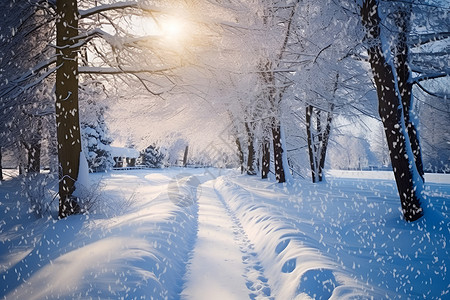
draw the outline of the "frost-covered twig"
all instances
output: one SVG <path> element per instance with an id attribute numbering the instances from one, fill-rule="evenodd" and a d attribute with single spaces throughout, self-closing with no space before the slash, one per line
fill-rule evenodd
<path id="1" fill-rule="evenodd" d="M 446 99 L 450 98 L 450 96 L 449 94 L 439 93 L 435 93 L 429 90 L 422 85 L 418 82 L 416 82 L 416 84 L 421 90 L 430 95 L 439 98 Z M 435 109 L 437 109 L 436 107 Z"/>

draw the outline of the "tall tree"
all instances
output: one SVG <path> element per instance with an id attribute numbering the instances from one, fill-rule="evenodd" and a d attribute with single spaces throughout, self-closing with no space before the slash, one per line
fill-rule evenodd
<path id="1" fill-rule="evenodd" d="M 422 153 L 417 130 L 416 122 L 417 118 L 414 111 L 412 103 L 413 101 L 413 94 L 412 90 L 413 86 L 412 77 L 412 72 L 409 63 L 410 58 L 409 54 L 408 35 L 410 32 L 410 22 L 412 10 L 412 3 L 408 1 L 395 4 L 393 18 L 398 31 L 397 40 L 394 44 L 394 50 L 393 48 L 395 70 L 397 75 L 398 87 L 402 103 L 403 111 L 403 116 L 405 120 L 406 129 L 410 142 L 416 167 L 423 181 L 424 179 L 424 172 L 422 158 Z"/>
<path id="2" fill-rule="evenodd" d="M 56 112 L 57 132 L 59 169 L 59 194 L 60 198 L 59 213 L 59 217 L 63 218 L 71 214 L 78 212 L 79 207 L 72 195 L 75 190 L 75 184 L 78 178 L 81 148 L 81 140 L 79 114 L 78 93 L 78 55 L 79 47 L 75 38 L 78 36 L 78 22 L 79 16 L 77 0 L 56 0 L 56 43 L 57 59 L 56 63 L 58 67 L 56 73 Z"/>
<path id="3" fill-rule="evenodd" d="M 311 105 L 306 106 L 306 124 L 308 148 L 312 178 L 313 183 L 319 182 L 323 181 L 323 172 L 330 133 L 333 113 L 333 104 L 331 104 L 330 109 L 326 114 L 325 123 L 325 128 L 322 124 L 322 114 L 320 109 L 315 108 Z M 315 122 L 315 131 L 313 125 Z"/>
<path id="4" fill-rule="evenodd" d="M 29 92 L 47 79 L 53 79 L 55 83 L 56 105 L 55 104 L 58 148 L 59 174 L 59 193 L 60 199 L 59 216 L 63 218 L 77 211 L 76 199 L 74 195 L 79 171 L 81 144 L 79 121 L 78 84 L 82 74 L 116 75 L 124 77 L 128 74 L 135 77 L 149 92 L 153 93 L 147 80 L 142 79 L 140 74 L 158 74 L 163 77 L 162 72 L 172 69 L 172 65 L 180 65 L 178 61 L 168 67 L 168 59 L 148 54 L 157 47 L 147 43 L 152 37 L 137 38 L 130 32 L 129 23 L 123 21 L 129 11 L 132 17 L 141 16 L 146 12 L 161 12 L 168 8 L 151 6 L 145 1 L 128 1 L 109 4 L 97 5 L 97 1 L 81 1 L 83 9 L 79 11 L 76 0 L 37 1 L 25 1 L 26 10 L 14 10 L 10 4 L 16 1 L 1 2 L 11 13 L 13 19 L 18 21 L 19 25 L 11 27 L 12 36 L 1 37 L 9 42 L 2 47 L 8 55 L 0 55 L 2 69 L 8 69 L 8 74 L 2 73 L 2 81 L 0 87 L 0 97 L 2 101 L 2 119 L 15 111 L 23 111 L 23 103 L 18 103 L 19 96 L 30 94 Z M 56 22 L 56 44 L 52 45 L 55 37 L 50 29 L 41 41 L 44 47 L 56 49 L 56 56 L 37 55 L 34 61 L 26 60 L 21 65 L 18 53 L 26 54 L 30 51 L 17 51 L 13 46 L 19 46 L 39 28 L 52 22 Z M 97 62 L 79 68 L 78 60 L 81 47 L 85 48 L 88 44 L 90 53 L 97 52 Z M 29 30 L 18 30 L 23 20 L 32 20 L 35 11 L 41 11 L 45 22 L 35 22 Z M 39 152 L 37 148 L 40 144 L 33 145 L 26 143 L 31 158 L 30 162 L 39 162 L 34 158 Z M 116 33 L 108 33 L 101 28 L 105 23 L 109 23 Z M 6 124 L 16 124 L 19 119 L 16 113 L 14 120 L 6 120 Z M 16 64 L 26 68 L 15 68 L 12 62 Z M 30 103 L 35 106 L 35 102 L 30 96 Z M 39 52 L 39 47 L 29 49 Z M 160 49 L 162 43 L 155 43 Z M 13 140 L 15 134 L 7 137 Z M 5 145 L 3 137 L 0 144 Z M 52 77 L 56 70 L 56 79 Z M 41 119 L 36 117 L 38 124 Z M 21 35 L 14 34 L 21 31 Z M 98 39 L 95 43 L 90 41 Z M 29 61 L 31 65 L 25 65 Z"/>
<path id="5" fill-rule="evenodd" d="M 396 73 L 396 69 L 392 62 L 387 60 L 383 49 L 383 44 L 380 33 L 380 24 L 381 20 L 378 11 L 379 0 L 365 0 L 361 8 L 361 13 L 362 21 L 366 29 L 366 37 L 368 44 L 368 53 L 374 79 L 377 89 L 379 108 L 379 114 L 382 120 L 384 127 L 391 158 L 392 165 L 402 206 L 404 218 L 408 221 L 414 221 L 420 218 L 423 214 L 423 210 L 421 206 L 423 182 L 414 160 L 413 152 L 406 128 L 403 105 L 401 96 L 399 92 L 399 82 Z"/>

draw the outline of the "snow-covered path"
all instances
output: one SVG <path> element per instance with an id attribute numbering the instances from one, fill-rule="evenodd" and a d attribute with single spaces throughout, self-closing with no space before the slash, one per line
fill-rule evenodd
<path id="1" fill-rule="evenodd" d="M 199 224 L 197 241 L 193 252 L 193 257 L 189 263 L 186 283 L 186 287 L 182 294 L 182 299 L 194 299 L 198 300 L 217 299 L 219 297 L 223 299 L 246 299 L 248 294 L 242 274 L 244 274 L 244 266 L 242 262 L 242 256 L 238 245 L 235 243 L 233 231 L 233 223 L 225 208 L 216 196 L 213 187 L 213 180 L 202 185 L 202 194 L 198 200 L 199 209 L 198 216 L 198 220 Z"/>
<path id="2" fill-rule="evenodd" d="M 222 299 L 231 300 L 269 298 L 271 289 L 267 286 L 267 280 L 264 276 L 261 266 L 257 259 L 257 254 L 252 251 L 253 247 L 247 238 L 241 226 L 234 215 L 228 210 L 220 195 L 214 187 L 215 180 L 211 180 L 201 186 L 202 193 L 198 199 L 198 232 L 197 239 L 192 253 L 192 257 L 189 261 L 185 278 L 185 287 L 180 298 L 197 300 Z"/>

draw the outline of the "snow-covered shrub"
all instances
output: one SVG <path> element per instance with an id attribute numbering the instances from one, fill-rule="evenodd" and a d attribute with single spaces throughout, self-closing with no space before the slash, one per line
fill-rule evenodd
<path id="1" fill-rule="evenodd" d="M 165 155 L 162 153 L 160 149 L 153 145 L 151 145 L 141 152 L 141 164 L 151 168 L 159 168 L 163 166 Z"/>
<path id="2" fill-rule="evenodd" d="M 125 212 L 136 202 L 135 195 L 134 191 L 130 196 L 126 197 L 119 193 L 113 197 L 110 195 L 106 196 L 105 183 L 101 180 L 83 184 L 77 182 L 75 194 L 77 198 L 77 203 L 80 209 L 79 213 L 104 217 L 112 217 L 120 215 Z"/>

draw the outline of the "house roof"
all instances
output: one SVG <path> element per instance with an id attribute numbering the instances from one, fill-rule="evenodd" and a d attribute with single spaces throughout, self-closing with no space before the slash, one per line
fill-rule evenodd
<path id="1" fill-rule="evenodd" d="M 114 157 L 121 157 L 134 158 L 138 158 L 140 154 L 136 149 L 121 147 L 111 147 L 111 155 Z"/>

